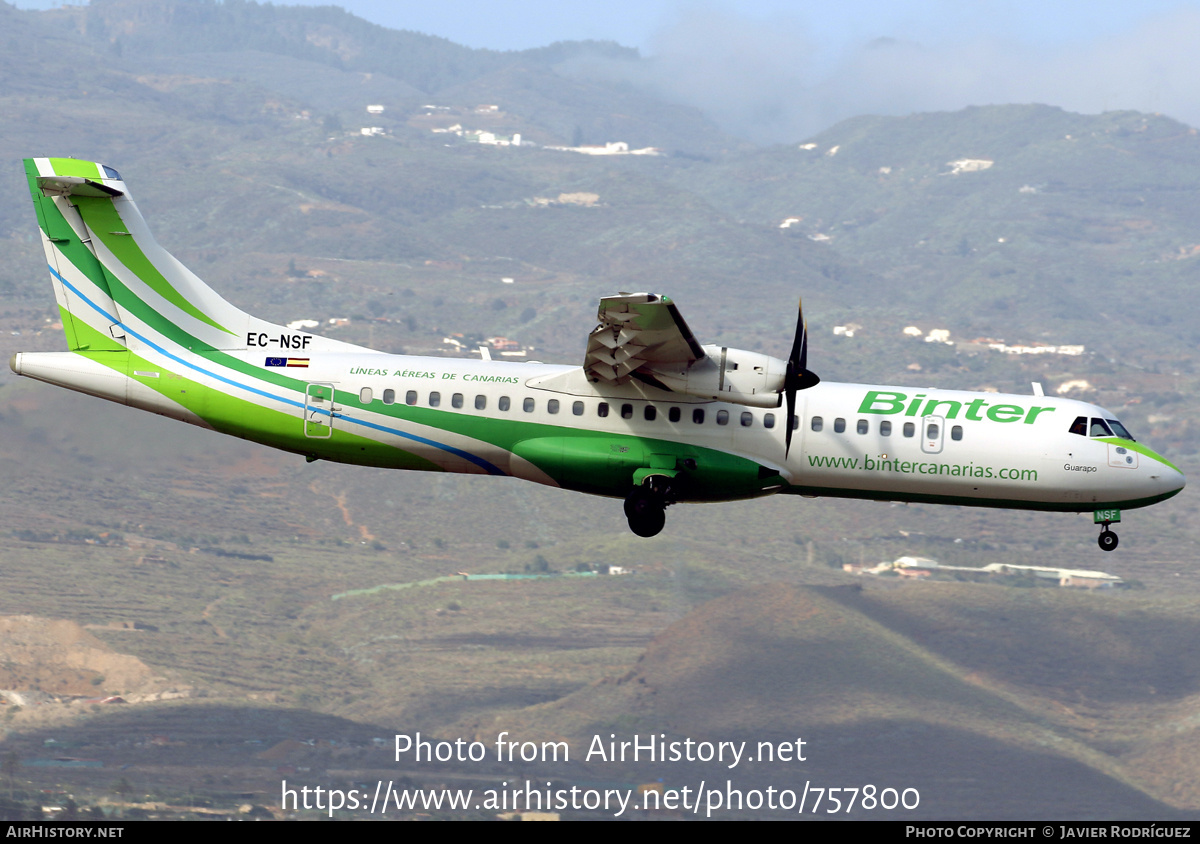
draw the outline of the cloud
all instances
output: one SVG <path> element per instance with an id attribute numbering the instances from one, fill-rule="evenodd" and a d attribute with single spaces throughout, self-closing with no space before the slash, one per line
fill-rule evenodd
<path id="1" fill-rule="evenodd" d="M 1200 125 L 1200 13 L 1188 7 L 1157 14 L 1122 32 L 1068 44 L 1040 44 L 1032 32 L 1025 41 L 1019 35 L 955 37 L 941 34 L 935 44 L 881 37 L 852 47 L 831 62 L 799 20 L 788 18 L 752 20 L 719 10 L 693 7 L 664 27 L 653 40 L 647 56 L 638 62 L 590 62 L 586 72 L 626 82 L 673 101 L 699 108 L 728 132 L 762 143 L 798 141 L 846 118 L 863 114 L 902 114 L 1005 103 L 1044 103 L 1083 113 L 1125 109 L 1160 112 L 1193 125 Z"/>

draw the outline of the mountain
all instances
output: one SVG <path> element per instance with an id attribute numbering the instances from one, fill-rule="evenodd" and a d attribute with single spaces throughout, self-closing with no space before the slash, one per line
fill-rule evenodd
<path id="1" fill-rule="evenodd" d="M 307 7 L 285 6 L 236 0 L 97 0 L 86 5 L 61 7 L 44 16 L 55 26 L 69 25 L 86 40 L 105 47 L 114 55 L 140 58 L 198 53 L 267 53 L 357 73 L 381 73 L 429 95 L 515 64 L 525 63 L 548 67 L 584 54 L 615 58 L 636 58 L 637 51 L 608 42 L 574 42 L 518 52 L 502 52 L 464 47 L 439 37 L 403 30 L 392 30 L 363 20 L 335 6 Z"/>
<path id="2" fill-rule="evenodd" d="M 595 50 L 631 62 L 638 57 L 614 45 L 564 44 L 515 54 L 471 50 L 430 36 L 385 30 L 335 9 L 192 1 L 103 0 L 88 6 L 29 13 L 0 5 L 7 38 L 0 147 L 9 159 L 52 151 L 108 161 L 125 173 L 159 238 L 228 295 L 272 318 L 368 316 L 384 321 L 351 338 L 397 350 L 433 350 L 447 333 L 514 336 L 553 359 L 575 360 L 594 299 L 619 285 L 673 294 L 704 339 L 782 354 L 791 335 L 790 302 L 804 295 L 824 378 L 905 382 L 935 377 L 946 387 L 1021 389 L 1035 376 L 1054 386 L 1080 380 L 1075 360 L 1045 357 L 1029 362 L 908 341 L 899 331 L 907 325 L 948 330 L 957 343 L 981 337 L 1088 347 L 1087 382 L 1130 407 L 1134 426 L 1172 447 L 1192 449 L 1190 415 L 1175 412 L 1169 372 L 1190 372 L 1198 302 L 1196 215 L 1200 152 L 1195 131 L 1161 116 L 1127 113 L 1081 116 L 1045 106 L 994 106 L 940 114 L 854 118 L 801 143 L 755 149 L 720 133 L 701 113 L 562 69 Z M 43 288 L 26 280 L 40 263 L 28 221 L 19 171 L 0 173 L 0 228 L 15 258 L 0 267 L 0 290 L 35 308 Z M 613 142 L 657 148 L 659 155 L 585 155 L 544 147 Z M 821 337 L 836 324 L 862 325 L 853 339 Z M 522 147 L 477 143 L 488 138 L 524 137 Z"/>
<path id="3" fill-rule="evenodd" d="M 703 151 L 728 140 L 693 109 L 667 108 L 667 114 L 654 113 L 664 104 L 617 85 L 559 76 L 554 69 L 586 58 L 637 62 L 638 51 L 609 42 L 563 42 L 536 49 L 506 52 L 468 48 L 434 36 L 377 26 L 336 7 L 276 6 L 268 3 L 204 0 L 98 0 L 87 5 L 55 9 L 40 15 L 46 26 L 60 32 L 71 32 L 98 52 L 118 59 L 134 71 L 234 80 L 288 96 L 303 105 L 346 120 L 366 102 L 381 103 L 393 109 L 412 109 L 438 97 L 470 96 L 469 103 L 503 101 L 507 111 L 563 144 L 578 136 L 593 144 L 613 140 L 612 130 L 637 147 L 657 143 Z M 604 115 L 623 114 L 615 124 Z"/>
<path id="4" fill-rule="evenodd" d="M 873 784 L 917 789 L 921 804 L 904 815 L 913 819 L 1090 817 L 1149 818 L 1172 814 L 1162 800 L 1195 800 L 1193 788 L 1166 785 L 1191 781 L 1191 765 L 1181 755 L 1150 761 L 1151 753 L 1163 751 L 1160 730 L 1170 723 L 1188 747 L 1195 744 L 1190 720 L 1200 705 L 1200 661 L 1179 658 L 1179 645 L 1194 635 L 1195 622 L 1184 613 L 1138 625 L 1120 611 L 1059 590 L 1022 591 L 944 584 L 945 589 L 807 588 L 772 582 L 732 593 L 702 605 L 657 635 L 626 674 L 608 678 L 555 702 L 498 716 L 495 720 L 456 725 L 456 729 L 489 735 L 505 730 L 530 740 L 567 738 L 583 760 L 596 735 L 624 740 L 661 736 L 667 741 L 747 741 L 749 764 L 729 765 L 614 764 L 594 756 L 586 771 L 593 777 L 633 775 L 675 786 L 732 779 L 743 789 L 852 781 L 868 770 Z M 804 738 L 803 761 L 760 758 L 761 743 L 794 746 Z M 850 817 L 876 817 L 861 806 Z M 1155 788 L 1145 788 L 1152 771 Z"/>
<path id="5" fill-rule="evenodd" d="M 1141 326 L 1143 337 L 1165 329 L 1195 343 L 1196 283 L 1200 278 L 1197 192 L 1200 187 L 1200 138 L 1196 130 L 1165 117 L 1124 111 L 1086 117 L 1049 106 L 973 107 L 960 112 L 888 118 L 862 117 L 846 121 L 801 144 L 767 149 L 720 162 L 695 189 L 720 209 L 764 226 L 798 217 L 789 232 L 821 239 L 829 251 L 862 262 L 886 287 L 878 292 L 913 312 L 937 309 L 957 315 L 959 329 L 1006 335 L 1014 325 L 1094 344 Z M 1127 300 L 1130 289 L 1138 290 L 1136 306 Z"/>

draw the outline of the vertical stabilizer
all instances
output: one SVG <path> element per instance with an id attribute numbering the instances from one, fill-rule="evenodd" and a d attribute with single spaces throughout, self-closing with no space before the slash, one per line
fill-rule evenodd
<path id="1" fill-rule="evenodd" d="M 156 243 L 117 171 L 100 163 L 58 158 L 25 159 L 25 167 L 67 340 L 72 350 L 137 350 L 150 338 L 160 344 L 181 346 L 192 350 L 245 348 L 245 338 L 251 317 L 225 300 Z"/>

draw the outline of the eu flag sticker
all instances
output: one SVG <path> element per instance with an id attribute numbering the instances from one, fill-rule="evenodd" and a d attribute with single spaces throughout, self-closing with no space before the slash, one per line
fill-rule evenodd
<path id="1" fill-rule="evenodd" d="M 265 363 L 265 367 L 286 367 L 288 359 L 280 357 L 267 357 Z"/>

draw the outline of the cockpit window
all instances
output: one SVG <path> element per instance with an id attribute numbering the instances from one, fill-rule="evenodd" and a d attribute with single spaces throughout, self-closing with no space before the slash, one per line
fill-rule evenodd
<path id="1" fill-rule="evenodd" d="M 1070 433 L 1082 436 L 1093 437 L 1109 437 L 1114 436 L 1131 441 L 1135 441 L 1128 431 L 1119 421 L 1112 419 L 1091 418 L 1089 423 L 1089 417 L 1080 416 L 1075 418 L 1069 429 Z"/>
<path id="2" fill-rule="evenodd" d="M 1124 426 L 1118 421 L 1110 418 L 1107 422 L 1109 426 L 1112 430 L 1115 436 L 1132 441 L 1135 441 Z"/>

